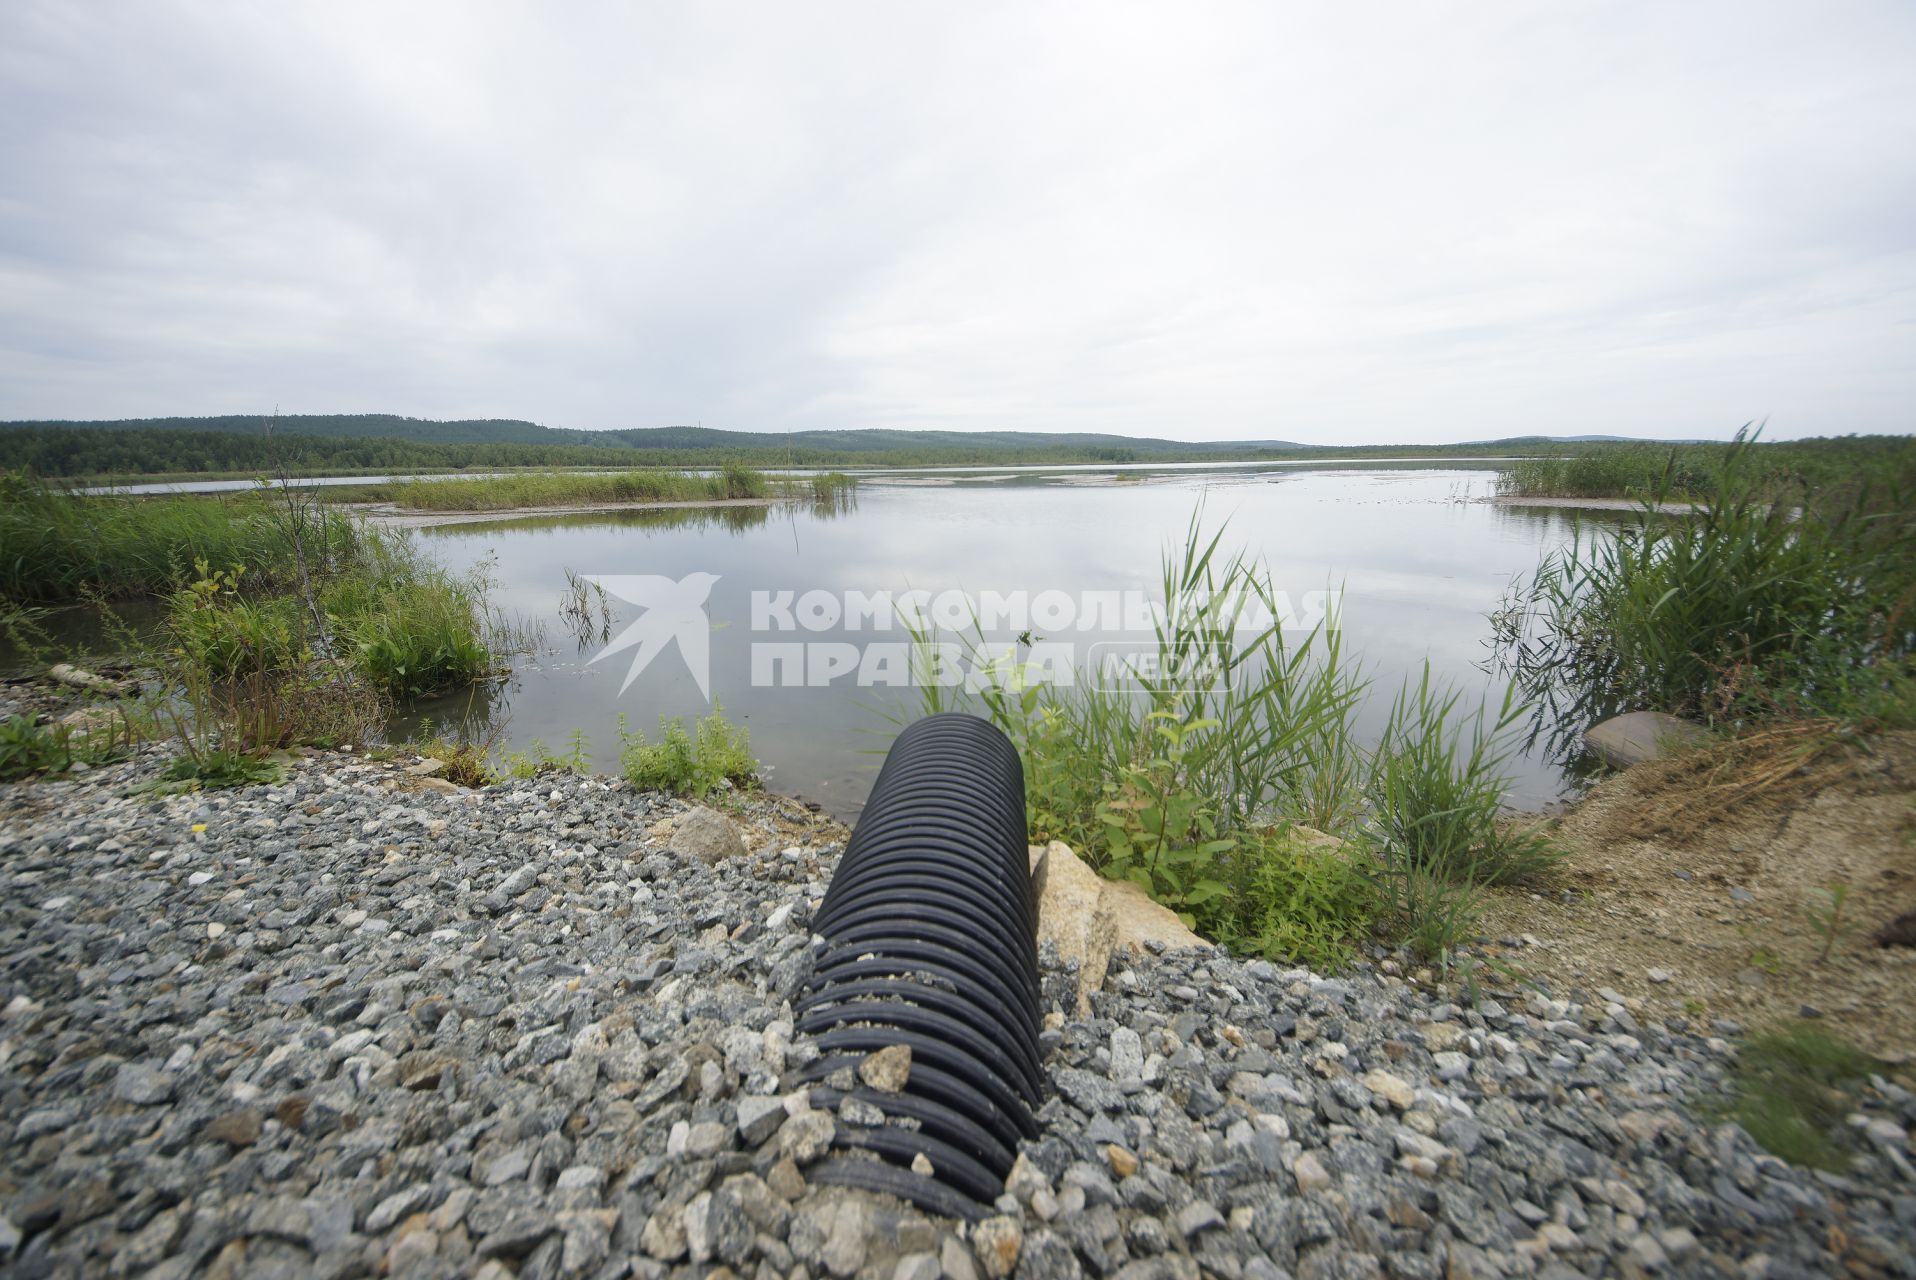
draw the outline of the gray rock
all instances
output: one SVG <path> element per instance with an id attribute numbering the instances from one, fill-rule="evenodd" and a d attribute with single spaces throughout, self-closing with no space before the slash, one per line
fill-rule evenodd
<path id="1" fill-rule="evenodd" d="M 176 1082 L 172 1076 L 142 1063 L 128 1062 L 120 1065 L 115 1076 L 113 1088 L 114 1096 L 121 1101 L 141 1105 L 157 1105 L 172 1101 Z"/>
<path id="2" fill-rule="evenodd" d="M 930 1252 L 908 1253 L 899 1259 L 892 1272 L 892 1280 L 939 1280 L 942 1270 L 939 1258 Z"/>
<path id="3" fill-rule="evenodd" d="M 685 1208 L 682 1219 L 688 1249 L 693 1263 L 702 1263 L 715 1259 L 734 1265 L 744 1262 L 753 1236 L 752 1228 L 738 1199 L 729 1191 L 722 1189 L 716 1192 L 704 1192 L 694 1198 Z"/>
<path id="4" fill-rule="evenodd" d="M 1637 711 L 1613 717 L 1594 726 L 1585 732 L 1584 739 L 1589 748 L 1607 764 L 1619 769 L 1662 758 L 1691 748 L 1708 739 L 1708 731 L 1699 725 L 1661 712 Z"/>
<path id="5" fill-rule="evenodd" d="M 737 1104 L 737 1127 L 741 1137 L 748 1145 L 757 1146 L 770 1138 L 786 1120 L 786 1114 L 783 1099 L 778 1097 L 757 1096 L 747 1095 L 740 1098 Z"/>
<path id="6" fill-rule="evenodd" d="M 695 807 L 681 817 L 672 833 L 670 847 L 674 852 L 709 863 L 745 856 L 746 851 L 736 827 L 724 816 L 708 808 Z"/>
<path id="7" fill-rule="evenodd" d="M 778 1132 L 778 1148 L 781 1153 L 802 1164 L 815 1160 L 828 1149 L 835 1133 L 835 1123 L 830 1113 L 816 1109 L 808 1109 L 788 1118 Z"/>
<path id="8" fill-rule="evenodd" d="M 383 1234 L 424 1203 L 430 1189 L 427 1183 L 417 1183 L 384 1199 L 366 1216 L 365 1231 L 374 1235 Z"/>

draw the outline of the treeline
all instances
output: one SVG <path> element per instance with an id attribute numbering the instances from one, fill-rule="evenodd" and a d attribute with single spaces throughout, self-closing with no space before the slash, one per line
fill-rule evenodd
<path id="1" fill-rule="evenodd" d="M 1361 449 L 1189 446 L 1183 451 L 1153 451 L 1104 445 L 898 447 L 882 450 L 829 448 L 791 443 L 690 447 L 613 448 L 594 446 L 505 443 L 432 443 L 391 438 L 315 437 L 280 432 L 255 434 L 163 428 L 104 428 L 16 426 L 0 428 L 0 467 L 64 479 L 205 474 L 353 474 L 530 467 L 703 467 L 733 461 L 764 467 L 1104 464 L 1183 460 L 1276 460 L 1358 452 L 1380 457 L 1437 456 L 1482 450 L 1483 446 L 1392 446 Z"/>
<path id="2" fill-rule="evenodd" d="M 169 431 L 359 439 L 387 439 L 430 444 L 526 444 L 565 448 L 714 451 L 795 449 L 849 456 L 899 452 L 1058 449 L 1081 451 L 1107 461 L 1154 455 L 1204 456 L 1301 447 L 1281 440 L 1190 442 L 1095 433 L 870 429 L 768 433 L 676 426 L 589 431 L 549 427 L 523 420 L 497 419 L 429 420 L 386 414 L 294 415 L 268 418 L 250 415 L 132 419 L 108 421 L 23 421 L 0 424 L 0 429 L 68 428 L 91 431 Z"/>
<path id="3" fill-rule="evenodd" d="M 194 430 L 35 427 L 0 430 L 0 466 L 60 478 L 208 473 L 254 475 L 286 471 L 293 474 L 350 473 L 559 465 L 609 465 L 621 454 L 637 452 L 578 447 L 567 449 L 527 444 L 434 444 L 387 438 L 325 438 L 275 433 L 271 436 Z"/>
<path id="4" fill-rule="evenodd" d="M 136 425 L 0 423 L 0 468 L 68 480 L 200 475 L 359 474 L 564 467 L 627 468 L 713 467 L 732 461 L 758 467 L 1120 464 L 1181 461 L 1285 461 L 1333 456 L 1396 459 L 1501 456 L 1594 460 L 1530 470 L 1511 491 L 1536 495 L 1589 496 L 1638 488 L 1676 457 L 1680 491 L 1721 452 L 1723 445 L 1561 440 L 1533 437 L 1443 445 L 1303 446 L 1280 441 L 1188 442 L 1077 434 L 868 431 L 759 434 L 686 427 L 599 433 L 561 431 L 508 420 L 432 422 L 381 415 L 282 418 L 270 433 L 259 418 L 149 420 Z M 1757 445 L 1764 464 L 1818 484 L 1868 474 L 1901 476 L 1916 471 L 1916 440 L 1901 436 L 1847 437 Z M 527 430 L 539 440 L 434 440 L 369 431 L 360 435 L 308 434 L 288 426 L 392 423 L 416 434 Z"/>
<path id="5" fill-rule="evenodd" d="M 946 465 L 1112 463 L 1142 460 L 1133 451 L 1101 448 L 961 448 L 852 451 L 793 446 L 744 448 L 617 448 L 506 443 L 440 444 L 385 438 L 325 438 L 276 433 L 272 436 L 159 428 L 117 429 L 57 427 L 0 428 L 0 469 L 27 470 L 53 479 L 212 474 L 355 474 L 532 467 L 705 467 L 733 460 L 757 466 Z"/>

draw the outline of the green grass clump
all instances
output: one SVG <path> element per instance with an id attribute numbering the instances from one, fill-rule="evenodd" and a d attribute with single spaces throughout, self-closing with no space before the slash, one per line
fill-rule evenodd
<path id="1" fill-rule="evenodd" d="M 320 600 L 339 654 L 385 698 L 425 696 L 472 684 L 489 676 L 497 668 L 482 579 L 459 580 L 423 557 L 408 539 L 383 537 L 367 538 L 366 553 L 352 572 L 337 576 L 321 591 Z"/>
<path id="2" fill-rule="evenodd" d="M 1506 826 L 1500 821 L 1508 752 L 1506 732 L 1524 711 L 1509 697 L 1494 720 L 1464 711 L 1459 693 L 1434 685 L 1427 669 L 1418 685 L 1400 692 L 1374 755 L 1368 786 L 1372 827 L 1388 861 L 1455 882 L 1487 885 L 1521 882 L 1538 877 L 1555 866 L 1559 856 L 1541 836 Z"/>
<path id="3" fill-rule="evenodd" d="M 766 478 L 761 472 L 739 463 L 732 462 L 722 465 L 716 477 L 720 493 L 727 500 L 758 499 L 767 497 L 768 485 Z"/>
<path id="4" fill-rule="evenodd" d="M 359 672 L 388 697 L 410 697 L 427 695 L 470 684 L 487 676 L 495 665 L 486 638 L 479 604 L 465 584 L 443 579 L 430 580 L 372 592 L 368 606 L 339 618 L 339 628 L 348 645 L 352 663 Z"/>
<path id="5" fill-rule="evenodd" d="M 65 744 L 57 734 L 24 716 L 14 716 L 0 723 L 0 780 L 13 780 L 35 773 L 65 767 L 69 757 Z"/>
<path id="6" fill-rule="evenodd" d="M 477 789 L 493 785 L 501 780 L 501 773 L 493 766 L 487 744 L 439 737 L 405 743 L 404 750 L 421 756 L 440 760 L 446 767 L 437 775 L 456 785 Z"/>
<path id="7" fill-rule="evenodd" d="M 1494 719 L 1481 708 L 1466 713 L 1456 692 L 1434 686 L 1427 669 L 1417 685 L 1400 691 L 1373 756 L 1366 786 L 1369 833 L 1375 852 L 1374 877 L 1380 909 L 1395 922 L 1395 931 L 1423 956 L 1441 960 L 1471 936 L 1481 911 L 1480 890 L 1485 886 L 1532 881 L 1556 866 L 1562 854 L 1538 832 L 1521 828 L 1504 819 L 1502 801 L 1506 788 L 1507 732 L 1526 712 L 1509 693 Z"/>
<path id="8" fill-rule="evenodd" d="M 150 789 L 161 794 L 277 783 L 283 776 L 283 770 L 277 763 L 246 751 L 222 747 L 190 752 L 173 759 Z"/>
<path id="9" fill-rule="evenodd" d="M 856 488 L 856 479 L 841 472 L 815 473 L 809 480 L 810 496 L 815 503 L 829 506 L 837 504 L 847 492 Z"/>
<path id="10" fill-rule="evenodd" d="M 1848 1157 L 1846 1116 L 1854 1109 L 1859 1087 L 1880 1065 L 1860 1049 L 1819 1030 L 1799 1026 L 1758 1034 L 1740 1047 L 1723 1110 L 1725 1117 L 1738 1123 L 1766 1150 L 1793 1163 L 1841 1173 Z"/>
<path id="11" fill-rule="evenodd" d="M 628 730 L 622 718 L 619 727 L 621 742 L 621 772 L 633 786 L 701 800 L 729 783 L 740 788 L 757 784 L 758 764 L 750 752 L 749 735 L 743 727 L 731 726 L 719 706 L 689 731 L 681 720 L 660 716 L 660 741 L 651 743 L 642 732 Z"/>
<path id="12" fill-rule="evenodd" d="M 511 777 L 522 779 L 535 777 L 548 772 L 558 771 L 582 774 L 590 772 L 592 763 L 588 737 L 583 730 L 575 728 L 568 737 L 566 752 L 554 752 L 542 738 L 533 738 L 524 752 L 509 752 L 504 758 L 504 768 Z"/>
<path id="13" fill-rule="evenodd" d="M 1377 888 L 1368 868 L 1350 851 L 1308 840 L 1293 829 L 1272 831 L 1238 845 L 1243 864 L 1242 883 L 1224 908 L 1226 941 L 1235 948 L 1296 961 L 1321 970 L 1336 970 L 1353 959 L 1355 941 L 1369 934 L 1379 909 Z"/>
<path id="14" fill-rule="evenodd" d="M 199 578 L 171 599 L 165 625 L 181 659 L 215 680 L 229 680 L 251 672 L 277 674 L 299 668 L 307 655 L 305 636 L 307 625 L 297 602 L 287 596 L 247 600 L 239 592 L 244 566 L 214 571 L 203 559 L 197 567 Z"/>
<path id="15" fill-rule="evenodd" d="M 1777 499 L 1764 483 L 1749 441 L 1739 439 L 1719 458 L 1711 502 L 1698 514 L 1671 514 L 1646 506 L 1638 523 L 1613 536 L 1584 536 L 1547 558 L 1527 583 L 1518 583 L 1494 619 L 1499 650 L 1526 692 L 1585 721 L 1610 708 L 1645 707 L 1722 723 L 1768 714 L 1846 716 L 1902 688 L 1916 642 L 1916 517 L 1902 506 L 1862 492 L 1841 500 Z"/>

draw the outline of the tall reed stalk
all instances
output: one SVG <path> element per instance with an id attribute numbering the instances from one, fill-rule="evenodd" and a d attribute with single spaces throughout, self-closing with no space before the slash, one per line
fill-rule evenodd
<path id="1" fill-rule="evenodd" d="M 1510 697 L 1489 721 L 1429 677 L 1397 699 L 1381 744 L 1364 745 L 1354 728 L 1370 684 L 1346 655 L 1335 616 L 1294 637 L 1283 631 L 1281 603 L 1261 565 L 1221 551 L 1223 532 L 1206 537 L 1195 514 L 1181 543 L 1165 555 L 1160 582 L 1164 604 L 1137 680 L 1123 685 L 1083 669 L 1068 686 L 1030 680 L 1021 645 L 993 645 L 976 624 L 963 642 L 969 678 L 961 688 L 936 680 L 937 636 L 915 627 L 923 710 L 976 709 L 1004 730 L 1021 752 L 1032 838 L 1065 840 L 1107 875 L 1132 880 L 1213 937 L 1256 950 L 1331 965 L 1373 930 L 1407 938 L 1433 954 L 1445 953 L 1464 936 L 1481 885 L 1540 875 L 1553 860 L 1543 841 L 1505 836 L 1500 819 L 1508 732 L 1520 709 Z M 1311 826 L 1343 839 L 1324 842 Z"/>

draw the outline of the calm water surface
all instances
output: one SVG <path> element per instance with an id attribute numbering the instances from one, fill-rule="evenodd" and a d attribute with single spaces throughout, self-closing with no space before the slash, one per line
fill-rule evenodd
<path id="1" fill-rule="evenodd" d="M 622 694 L 630 653 L 588 665 L 602 637 L 575 640 L 560 612 L 568 570 L 583 574 L 717 575 L 709 599 L 711 693 L 749 733 L 774 787 L 814 800 L 841 817 L 855 817 L 894 729 L 889 716 L 916 701 L 910 691 L 855 688 L 848 677 L 824 688 L 754 688 L 750 650 L 754 640 L 901 640 L 902 634 L 752 633 L 752 591 L 1066 591 L 1158 591 L 1160 558 L 1202 502 L 1207 528 L 1229 521 L 1224 546 L 1262 559 L 1277 587 L 1293 596 L 1341 584 L 1346 654 L 1360 657 L 1376 686 L 1364 727 L 1380 724 L 1392 691 L 1425 661 L 1473 693 L 1493 690 L 1484 670 L 1489 613 L 1512 578 L 1571 536 L 1571 513 L 1474 502 L 1492 491 L 1494 468 L 1354 465 L 1151 471 L 1111 483 L 1116 468 L 1018 474 L 1002 469 L 964 478 L 897 475 L 862 481 L 853 511 L 834 514 L 793 506 L 708 512 L 617 513 L 466 524 L 418 531 L 423 547 L 456 571 L 482 567 L 494 579 L 494 603 L 545 628 L 541 651 L 518 661 L 510 679 L 475 696 L 445 699 L 413 709 L 393 727 L 398 733 L 495 717 L 508 746 L 522 748 L 536 737 L 559 749 L 576 729 L 585 733 L 599 768 L 616 766 L 618 717 L 650 732 L 661 716 L 703 715 L 709 708 L 676 649 L 662 651 Z M 1533 755 L 1519 762 L 1513 803 L 1538 808 L 1563 794 L 1561 771 Z M 612 634 L 642 616 L 638 607 L 613 600 Z M 1081 649 L 1096 636 L 1072 632 Z"/>

